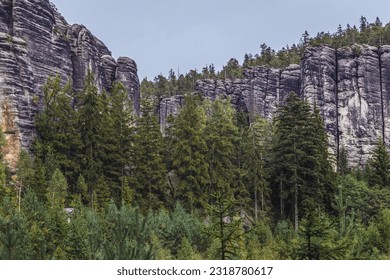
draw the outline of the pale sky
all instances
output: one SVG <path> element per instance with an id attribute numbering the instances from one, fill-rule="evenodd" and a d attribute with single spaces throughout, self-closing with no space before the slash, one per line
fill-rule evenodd
<path id="1" fill-rule="evenodd" d="M 128 56 L 136 61 L 140 80 L 145 77 L 151 80 L 160 73 L 167 76 L 170 69 L 184 73 L 196 68 L 200 70 L 205 66 L 213 63 L 218 71 L 231 58 L 235 58 L 242 62 L 245 53 L 258 54 L 260 44 L 265 43 L 273 49 L 278 50 L 287 45 L 297 43 L 306 29 L 312 37 L 321 31 L 335 33 L 339 24 L 344 28 L 347 24 L 359 26 L 359 20 L 362 15 L 370 22 L 374 22 L 377 15 L 384 24 L 390 22 L 390 0 L 384 0 L 289 0 L 188 0 L 55 0 L 51 0 L 70 24 L 76 23 L 85 25 L 93 34 L 103 41 L 112 52 L 114 58 L 121 56 Z"/>

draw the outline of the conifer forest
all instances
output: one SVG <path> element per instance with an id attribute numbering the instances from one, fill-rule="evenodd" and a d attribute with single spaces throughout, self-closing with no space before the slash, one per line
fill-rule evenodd
<path id="1" fill-rule="evenodd" d="M 219 73 L 211 64 L 200 72 L 193 70 L 178 77 L 171 69 L 168 78 L 161 75 L 150 81 L 145 78 L 141 83 L 141 107 L 138 115 L 124 87 L 120 82 L 113 84 L 110 91 L 99 91 L 92 70 L 87 73 L 82 91 L 76 92 L 58 76 L 49 77 L 43 91 L 43 108 L 35 117 L 36 137 L 29 150 L 22 149 L 15 168 L 0 161 L 0 260 L 140 260 L 254 260 L 261 259 L 284 260 L 374 260 L 390 258 L 390 155 L 384 140 L 380 138 L 366 165 L 350 166 L 348 152 L 341 148 L 338 156 L 329 153 L 326 129 L 319 110 L 291 91 L 271 121 L 233 108 L 229 98 L 207 99 L 194 91 L 194 80 L 209 78 L 240 78 L 244 68 L 259 65 L 280 67 L 299 62 L 304 48 L 323 44 L 342 46 L 356 43 L 376 45 L 390 43 L 390 25 L 379 22 L 369 23 L 362 16 L 359 27 L 340 28 L 333 34 L 323 32 L 312 38 L 306 31 L 298 44 L 275 52 L 265 44 L 261 44 L 259 55 L 246 54 L 242 65 L 232 58 Z M 158 111 L 159 100 L 179 93 L 184 96 L 184 105 L 176 116 L 169 115 L 165 129 L 160 127 Z M 5 146 L 5 135 L 0 134 L 0 145 Z"/>

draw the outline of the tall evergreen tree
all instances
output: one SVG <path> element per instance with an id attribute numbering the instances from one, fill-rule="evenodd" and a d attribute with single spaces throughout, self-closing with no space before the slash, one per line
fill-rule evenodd
<path id="1" fill-rule="evenodd" d="M 372 157 L 368 162 L 369 167 L 370 171 L 368 175 L 368 181 L 371 187 L 376 185 L 382 187 L 390 187 L 390 156 L 388 152 L 387 148 L 383 140 L 384 139 L 379 139 L 378 142 L 377 147 L 374 149 Z"/>
<path id="2" fill-rule="evenodd" d="M 154 259 L 154 254 L 150 239 L 150 228 L 146 219 L 140 213 L 139 209 L 136 209 L 123 206 L 119 209 L 116 208 L 115 204 L 111 204 L 108 211 L 106 218 L 107 223 L 109 224 L 107 238 L 103 245 L 104 249 L 104 258 L 111 260 L 143 260 Z"/>
<path id="3" fill-rule="evenodd" d="M 103 106 L 100 98 L 98 94 L 98 90 L 94 83 L 94 75 L 89 71 L 86 77 L 84 88 L 80 96 L 79 113 L 79 126 L 81 138 L 83 145 L 81 164 L 83 172 L 83 176 L 88 186 L 90 195 L 92 195 L 97 187 L 98 181 L 103 171 L 103 164 L 101 156 L 102 154 L 103 131 L 102 122 Z"/>
<path id="4" fill-rule="evenodd" d="M 44 96 L 43 100 L 44 110 L 37 116 L 36 123 L 38 137 L 34 147 L 34 154 L 43 164 L 50 159 L 54 159 L 63 173 L 68 179 L 72 187 L 76 184 L 78 176 L 80 172 L 80 160 L 79 156 L 81 147 L 81 143 L 80 136 L 78 132 L 77 113 L 73 107 L 73 96 L 69 82 L 64 86 L 61 86 L 61 79 L 59 75 L 54 78 L 49 78 L 44 88 Z M 47 178 L 50 179 L 51 175 L 50 171 Z M 71 189 L 72 193 L 75 190 Z"/>
<path id="5" fill-rule="evenodd" d="M 103 124 L 102 152 L 101 156 L 103 165 L 104 165 L 103 171 L 111 190 L 111 194 L 118 205 L 120 205 L 122 196 L 123 182 L 126 176 L 129 176 L 128 166 L 129 166 L 133 152 L 132 151 L 134 139 L 134 113 L 132 109 L 133 107 L 124 86 L 119 83 L 114 83 L 112 88 L 110 94 L 103 94 L 104 99 L 103 106 L 103 116 L 102 120 Z"/>
<path id="6" fill-rule="evenodd" d="M 234 197 L 232 189 L 223 191 L 219 187 L 212 195 L 213 204 L 205 204 L 207 212 L 211 220 L 210 224 L 205 229 L 205 233 L 214 240 L 216 240 L 218 244 L 215 256 L 212 258 L 224 260 L 240 258 L 240 247 L 244 244 L 241 244 L 244 232 L 241 219 L 239 215 L 239 202 Z"/>
<path id="7" fill-rule="evenodd" d="M 246 137 L 244 140 L 244 168 L 246 172 L 245 181 L 250 192 L 254 207 L 255 220 L 258 221 L 258 216 L 259 210 L 264 211 L 267 209 L 267 201 L 269 197 L 269 188 L 267 164 L 269 160 L 272 137 L 272 126 L 265 120 L 257 117 L 251 124 Z"/>
<path id="8" fill-rule="evenodd" d="M 7 260 L 20 260 L 29 259 L 31 256 L 31 249 L 29 240 L 27 238 L 27 224 L 26 220 L 24 216 L 21 212 L 16 209 L 9 197 L 5 197 L 2 202 L 2 208 L 0 214 L 0 259 Z"/>
<path id="9" fill-rule="evenodd" d="M 273 181 L 274 199 L 280 208 L 280 214 L 289 216 L 294 222 L 295 230 L 298 230 L 299 214 L 303 214 L 305 210 L 303 205 L 305 200 L 311 198 L 317 202 L 319 207 L 324 207 L 328 202 L 325 196 L 333 194 L 325 194 L 333 186 L 329 179 L 332 177 L 331 168 L 328 159 L 325 131 L 318 112 L 311 113 L 309 104 L 305 101 L 299 98 L 295 93 L 291 93 L 287 98 L 283 107 L 279 109 L 276 119 L 276 140 L 273 149 L 273 169 L 272 173 Z"/>
<path id="10" fill-rule="evenodd" d="M 57 207 L 64 208 L 65 206 L 65 202 L 68 191 L 68 185 L 66 179 L 62 173 L 59 169 L 56 169 L 53 174 L 51 179 L 49 182 L 48 186 L 47 199 L 52 208 Z"/>
<path id="11" fill-rule="evenodd" d="M 164 200 L 164 198 L 166 191 L 166 173 L 163 161 L 163 153 L 164 149 L 163 144 L 163 140 L 157 117 L 153 112 L 153 107 L 151 102 L 144 100 L 141 105 L 141 115 L 138 119 L 134 144 L 134 157 L 133 168 L 135 183 L 135 198 L 141 205 L 143 209 L 152 208 L 157 209 Z"/>
<path id="12" fill-rule="evenodd" d="M 208 171 L 210 179 L 207 192 L 208 196 L 213 193 L 220 187 L 224 192 L 231 187 L 235 173 L 235 167 L 233 164 L 235 157 L 235 142 L 238 136 L 238 129 L 234 122 L 235 114 L 229 100 L 224 100 L 216 99 L 208 106 L 208 116 L 205 131 L 204 133 L 208 151 L 206 159 L 208 164 Z"/>
<path id="13" fill-rule="evenodd" d="M 172 198 L 181 200 L 188 209 L 192 209 L 193 206 L 198 205 L 204 194 L 206 185 L 209 179 L 208 164 L 206 159 L 207 149 L 207 145 L 204 136 L 204 130 L 206 126 L 206 114 L 198 97 L 188 95 L 185 99 L 185 104 L 173 124 L 172 129 L 172 168 L 179 181 L 179 183 L 171 189 Z"/>

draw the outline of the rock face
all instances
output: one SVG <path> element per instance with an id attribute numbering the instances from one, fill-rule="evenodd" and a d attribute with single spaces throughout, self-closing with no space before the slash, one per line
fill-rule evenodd
<path id="1" fill-rule="evenodd" d="M 341 148 L 345 149 L 349 155 L 350 165 L 355 166 L 365 164 L 375 146 L 380 138 L 384 139 L 390 148 L 390 46 L 383 46 L 379 48 L 366 45 L 357 45 L 336 49 L 326 45 L 306 48 L 300 65 L 291 65 L 283 69 L 274 69 L 266 67 L 255 67 L 244 70 L 244 79 L 228 80 L 202 80 L 197 82 L 195 89 L 207 98 L 224 97 L 229 96 L 234 107 L 239 108 L 253 115 L 257 114 L 267 119 L 271 119 L 289 92 L 294 91 L 309 102 L 312 106 L 316 105 L 324 120 L 329 141 L 329 150 L 336 160 Z M 162 102 L 160 118 L 164 119 L 166 112 L 177 112 L 182 104 L 175 101 L 175 96 Z M 162 119 L 162 127 L 166 123 Z"/>
<path id="2" fill-rule="evenodd" d="M 83 81 L 89 68 L 95 73 L 95 80 L 100 90 L 109 90 L 115 81 L 123 82 L 128 91 L 129 96 L 134 102 L 135 111 L 139 112 L 139 102 L 140 94 L 136 63 L 129 58 L 121 57 L 117 61 L 111 57 L 111 51 L 85 27 L 77 24 L 69 25 L 53 5 L 47 0 L 1 0 L 0 5 L 0 102 L 1 116 L 0 120 L 8 141 L 6 152 L 8 157 L 15 158 L 20 147 L 28 147 L 32 142 L 34 135 L 34 116 L 42 108 L 41 98 L 43 93 L 42 89 L 49 76 L 59 75 L 64 83 L 70 80 L 75 91 L 80 91 L 83 87 Z"/>

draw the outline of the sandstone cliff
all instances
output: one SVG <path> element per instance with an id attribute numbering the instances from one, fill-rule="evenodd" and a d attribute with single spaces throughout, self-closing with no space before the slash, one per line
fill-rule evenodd
<path id="1" fill-rule="evenodd" d="M 252 114 L 258 114 L 268 119 L 273 117 L 278 107 L 289 92 L 294 91 L 307 100 L 312 104 L 317 104 L 323 117 L 328 135 L 330 151 L 336 158 L 342 146 L 348 151 L 350 163 L 354 166 L 364 164 L 381 136 L 389 146 L 390 142 L 390 46 L 383 46 L 379 48 L 366 45 L 353 45 L 353 46 L 336 49 L 329 46 L 308 47 L 305 51 L 300 65 L 291 65 L 283 69 L 274 69 L 266 67 L 255 67 L 244 70 L 244 78 L 233 80 L 201 80 L 196 83 L 196 90 L 206 97 L 212 99 L 218 96 L 225 97 L 229 96 L 234 107 L 239 108 Z M 177 96 L 162 100 L 160 107 L 160 117 L 163 126 L 168 113 L 177 112 L 182 104 Z"/>
<path id="2" fill-rule="evenodd" d="M 82 90 L 84 78 L 88 69 L 90 67 L 95 74 L 96 83 L 100 90 L 109 89 L 114 81 L 121 81 L 126 87 L 130 97 L 134 102 L 134 106 L 137 112 L 139 111 L 139 82 L 137 74 L 137 67 L 134 61 L 125 57 L 115 60 L 106 46 L 85 27 L 77 24 L 69 25 L 52 4 L 47 0 L 1 0 L 0 6 L 0 120 L 7 139 L 6 156 L 10 162 L 15 160 L 20 147 L 28 147 L 32 142 L 34 135 L 34 117 L 42 105 L 41 100 L 43 86 L 50 75 L 60 75 L 64 84 L 69 78 L 75 91 Z"/>

